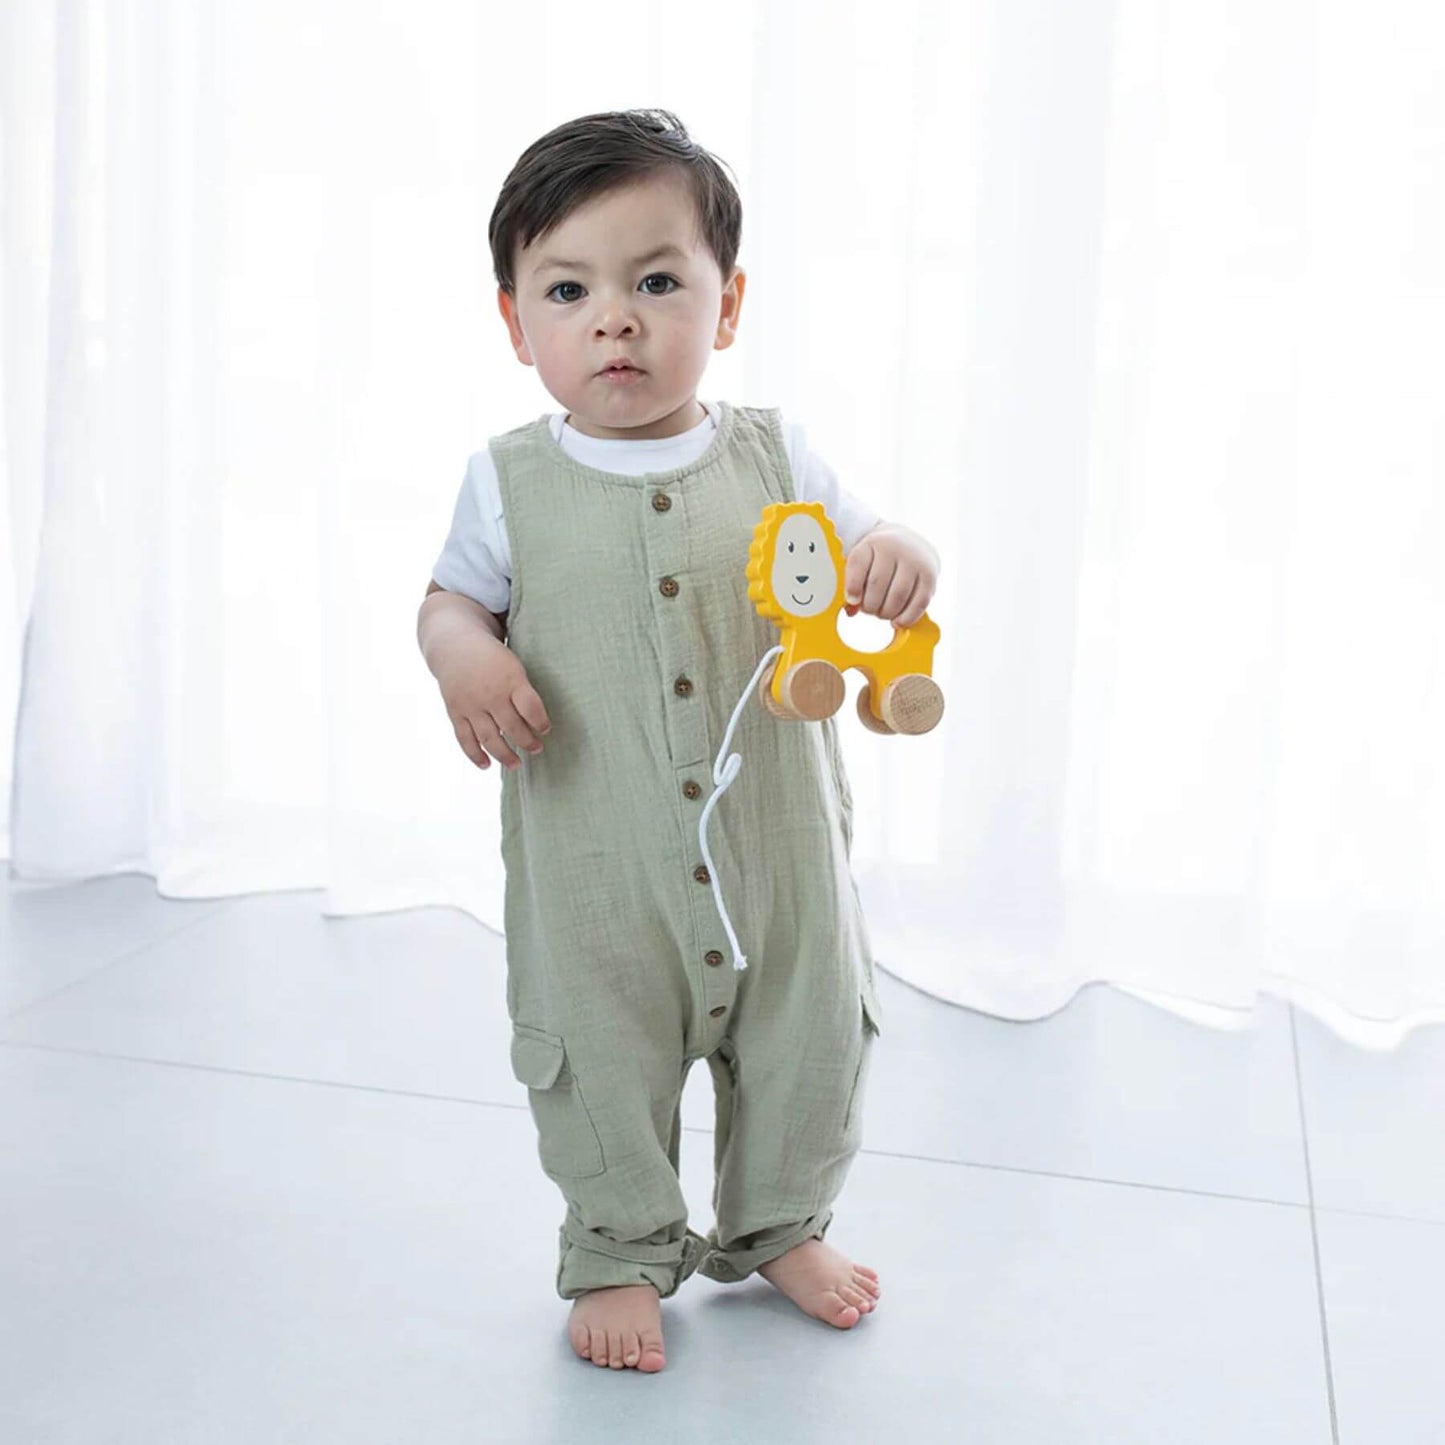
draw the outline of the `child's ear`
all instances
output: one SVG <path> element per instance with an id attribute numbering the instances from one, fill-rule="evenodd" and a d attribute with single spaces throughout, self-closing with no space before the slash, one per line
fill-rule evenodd
<path id="1" fill-rule="evenodd" d="M 722 292 L 719 322 L 713 349 L 726 349 L 734 343 L 746 282 L 746 272 L 738 266 Z"/>
<path id="2" fill-rule="evenodd" d="M 524 364 L 531 366 L 534 362 L 518 320 L 515 295 L 499 285 L 497 295 L 498 307 L 507 326 L 512 346 L 519 360 Z"/>

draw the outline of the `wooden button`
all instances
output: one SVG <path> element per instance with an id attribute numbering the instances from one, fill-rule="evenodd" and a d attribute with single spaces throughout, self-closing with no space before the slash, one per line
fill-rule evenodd
<path id="1" fill-rule="evenodd" d="M 688 780 L 683 785 L 682 791 L 687 799 L 694 800 L 700 796 L 701 790 L 700 786 L 693 780 Z"/>
<path id="2" fill-rule="evenodd" d="M 699 864 L 693 871 L 693 875 L 696 881 L 702 884 L 707 884 L 711 882 L 710 874 L 706 866 Z"/>
<path id="3" fill-rule="evenodd" d="M 725 1013 L 727 1009 L 727 1005 L 720 1005 L 710 1010 L 710 1016 L 715 1018 L 720 1016 Z"/>
<path id="4" fill-rule="evenodd" d="M 710 950 L 705 955 L 705 962 L 710 966 L 719 966 L 724 962 L 722 953 L 716 950 Z"/>
<path id="5" fill-rule="evenodd" d="M 674 690 L 677 695 L 685 697 L 690 695 L 693 691 L 693 684 L 690 679 L 685 676 L 681 676 L 674 682 Z"/>
<path id="6" fill-rule="evenodd" d="M 659 589 L 662 595 L 669 598 L 675 597 L 679 591 L 679 585 L 674 577 L 668 576 L 660 580 Z"/>
<path id="7" fill-rule="evenodd" d="M 653 495 L 652 502 L 653 509 L 660 513 L 663 513 L 669 510 L 672 504 L 671 499 L 666 493 L 658 492 Z"/>

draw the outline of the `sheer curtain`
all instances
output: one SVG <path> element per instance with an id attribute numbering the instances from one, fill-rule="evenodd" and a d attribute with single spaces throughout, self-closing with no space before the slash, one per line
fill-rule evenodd
<path id="1" fill-rule="evenodd" d="M 500 30 L 481 5 L 348 6 L 316 0 L 22 0 L 0 10 L 0 763 L 1 853 L 21 880 L 145 872 L 167 898 L 314 888 L 328 917 L 446 903 L 501 926 L 496 780 L 464 759 L 415 645 L 414 621 L 470 450 L 555 405 L 504 344 L 484 236 L 492 199 L 516 153 L 553 123 L 595 109 L 667 105 L 738 174 L 749 282 L 738 347 L 714 357 L 702 394 L 783 407 L 853 490 L 936 541 L 946 566 L 934 604 L 946 718 L 924 739 L 878 738 L 839 715 L 858 806 L 855 866 L 882 968 L 940 997 L 1013 1019 L 1050 1013 L 1088 981 L 1110 981 L 1216 1024 L 1245 1024 L 1261 990 L 1292 998 L 1359 1043 L 1383 1047 L 1445 1010 L 1445 693 L 1442 689 L 1445 388 L 1445 20 L 1428 4 L 1097 2 L 740 5 L 719 13 L 541 3 Z M 844 630 L 877 646 L 890 629 L 860 616 Z"/>

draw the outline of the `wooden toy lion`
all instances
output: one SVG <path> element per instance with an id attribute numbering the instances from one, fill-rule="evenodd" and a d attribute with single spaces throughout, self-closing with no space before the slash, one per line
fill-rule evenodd
<path id="1" fill-rule="evenodd" d="M 767 712 L 781 720 L 820 720 L 836 713 L 846 693 L 842 670 L 857 668 L 868 678 L 857 699 L 858 716 L 875 733 L 922 734 L 935 727 L 943 714 L 943 694 L 931 677 L 932 656 L 941 631 L 926 613 L 914 625 L 896 630 L 890 645 L 876 652 L 860 652 L 843 641 L 838 632 L 838 614 L 844 610 L 844 554 L 835 529 L 820 502 L 768 505 L 755 529 L 747 566 L 748 594 L 762 617 L 779 624 L 783 650 L 772 670 L 760 679 L 759 696 Z"/>

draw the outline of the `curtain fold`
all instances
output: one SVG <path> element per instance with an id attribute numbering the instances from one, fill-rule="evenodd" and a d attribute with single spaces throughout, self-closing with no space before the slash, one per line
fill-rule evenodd
<path id="1" fill-rule="evenodd" d="M 1013 1019 L 1049 1014 L 1090 981 L 1108 981 L 1215 1026 L 1245 1027 L 1261 990 L 1291 999 L 1361 1046 L 1386 1047 L 1445 1012 L 1445 692 L 1442 682 L 1445 389 L 1445 18 L 1406 0 L 1365 14 L 1336 0 L 1196 7 L 1181 0 L 734 7 L 725 26 L 652 4 L 623 27 L 594 7 L 544 2 L 527 19 L 547 65 L 522 70 L 479 6 L 434 0 L 401 13 L 315 0 L 23 0 L 0 11 L 0 839 L 16 877 L 55 879 L 140 870 L 169 898 L 312 887 L 328 916 L 448 904 L 501 928 L 496 780 L 464 759 L 415 644 L 415 618 L 469 452 L 555 404 L 506 347 L 485 238 L 492 199 L 519 150 L 553 124 L 594 109 L 666 105 L 735 170 L 743 197 L 747 293 L 737 347 L 713 357 L 702 394 L 783 407 L 851 489 L 937 544 L 944 722 L 926 738 L 878 738 L 840 715 L 857 808 L 854 864 L 881 967 L 940 998 Z M 859 616 L 843 627 L 856 646 L 882 646 L 888 626 Z"/>

